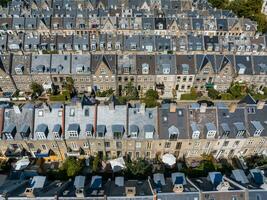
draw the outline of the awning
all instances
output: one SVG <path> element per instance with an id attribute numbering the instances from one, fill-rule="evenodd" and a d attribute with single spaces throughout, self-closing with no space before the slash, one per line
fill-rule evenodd
<path id="1" fill-rule="evenodd" d="M 172 166 L 176 163 L 176 159 L 174 155 L 170 154 L 164 154 L 162 157 L 162 159 L 163 163 L 168 164 L 166 165 Z"/>

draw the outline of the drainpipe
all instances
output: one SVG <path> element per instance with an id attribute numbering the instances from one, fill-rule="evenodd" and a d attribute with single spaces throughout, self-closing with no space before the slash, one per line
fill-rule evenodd
<path id="1" fill-rule="evenodd" d="M 4 126 L 4 111 L 5 109 L 4 108 L 0 108 L 0 138 L 2 138 L 2 133 Z"/>
<path id="2" fill-rule="evenodd" d="M 98 106 L 99 105 L 95 104 L 95 108 L 94 117 L 94 133 L 96 137 L 97 131 L 96 133 L 97 125 L 97 112 Z"/>

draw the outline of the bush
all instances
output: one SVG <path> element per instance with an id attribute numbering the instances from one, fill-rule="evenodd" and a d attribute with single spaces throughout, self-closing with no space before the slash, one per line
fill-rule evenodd
<path id="1" fill-rule="evenodd" d="M 143 159 L 138 159 L 134 161 L 130 161 L 126 162 L 126 166 L 125 175 L 130 178 L 139 178 L 141 179 L 150 175 L 151 175 L 152 169 L 152 165 L 147 161 Z"/>
<path id="2" fill-rule="evenodd" d="M 114 90 L 110 89 L 109 89 L 105 91 L 97 91 L 96 94 L 97 97 L 107 97 L 111 96 L 114 92 Z"/>
<path id="3" fill-rule="evenodd" d="M 35 82 L 32 82 L 30 86 L 31 89 L 34 95 L 38 97 L 39 96 L 43 93 L 44 89 L 43 89 L 42 85 L 39 84 Z"/>
<path id="4" fill-rule="evenodd" d="M 220 94 L 221 93 L 216 90 L 212 88 L 211 88 L 209 89 L 208 90 L 208 95 L 210 98 L 216 100 L 214 99 L 218 99 L 221 97 L 219 96 Z"/>
<path id="5" fill-rule="evenodd" d="M 159 105 L 157 101 L 157 100 L 159 97 L 158 93 L 157 92 L 157 91 L 151 89 L 147 90 L 147 91 L 145 95 L 145 99 L 144 97 L 143 101 L 146 105 L 148 108 L 155 107 Z"/>
<path id="6" fill-rule="evenodd" d="M 79 175 L 81 172 L 84 166 L 84 160 L 73 158 L 75 157 L 68 157 L 65 161 L 60 169 L 61 170 L 64 172 L 65 171 L 67 176 L 69 177 L 73 177 Z"/>

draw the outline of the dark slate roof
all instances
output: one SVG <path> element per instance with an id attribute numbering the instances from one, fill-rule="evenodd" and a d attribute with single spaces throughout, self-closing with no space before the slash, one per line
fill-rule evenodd
<path id="1" fill-rule="evenodd" d="M 253 73 L 252 65 L 252 61 L 251 56 L 248 56 L 239 55 L 235 56 L 235 65 L 238 73 L 239 69 L 240 64 L 241 65 L 244 65 L 246 67 L 245 72 L 244 74 L 247 75 L 252 75 Z"/>
<path id="2" fill-rule="evenodd" d="M 61 126 L 60 124 L 55 124 L 53 129 L 52 132 L 55 133 L 61 133 L 61 129 L 62 131 Z"/>
<path id="3" fill-rule="evenodd" d="M 80 125 L 75 123 L 71 124 L 69 124 L 67 132 L 68 131 L 75 131 L 79 133 L 80 129 Z"/>
<path id="4" fill-rule="evenodd" d="M 125 126 L 121 125 L 115 124 L 117 125 L 112 125 L 112 132 L 115 133 L 124 133 L 124 127 Z"/>
<path id="5" fill-rule="evenodd" d="M 183 72 L 184 68 L 188 66 L 188 74 L 194 74 L 196 73 L 195 64 L 195 56 L 193 55 L 177 55 L 176 58 L 177 73 L 179 74 L 183 74 Z"/>
<path id="6" fill-rule="evenodd" d="M 87 132 L 91 132 L 92 134 L 93 130 L 93 125 L 91 124 L 86 124 L 85 132 L 86 131 Z"/>
<path id="7" fill-rule="evenodd" d="M 155 131 L 155 127 L 152 125 L 144 125 L 144 132 L 154 132 Z"/>
<path id="8" fill-rule="evenodd" d="M 45 133 L 48 132 L 48 126 L 45 124 L 39 124 L 37 127 L 36 132 L 41 132 Z"/>

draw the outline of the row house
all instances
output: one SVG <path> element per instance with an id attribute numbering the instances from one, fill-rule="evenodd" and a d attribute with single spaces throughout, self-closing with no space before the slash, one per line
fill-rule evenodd
<path id="1" fill-rule="evenodd" d="M 8 87 L 3 89 L 5 91 L 13 91 L 9 87 L 13 85 L 18 89 L 22 91 L 28 91 L 31 82 L 36 82 L 42 85 L 47 89 L 52 88 L 51 84 L 61 89 L 69 76 L 73 78 L 76 89 L 80 92 L 102 91 L 112 89 L 121 95 L 130 81 L 137 89 L 141 96 L 149 89 L 155 89 L 159 92 L 160 96 L 170 98 L 175 97 L 179 99 L 181 94 L 190 92 L 193 87 L 198 91 L 205 91 L 206 89 L 213 88 L 222 92 L 227 90 L 233 81 L 254 86 L 259 90 L 263 90 L 266 84 L 266 56 L 262 55 L 248 56 L 250 55 L 238 55 L 224 54 L 220 55 L 208 54 L 197 54 L 175 55 L 171 54 L 151 55 L 144 55 L 127 53 L 128 54 L 36 54 L 28 55 L 6 54 L 2 56 L 4 78 L 1 80 L 4 86 L 5 81 L 9 81 Z"/>
<path id="2" fill-rule="evenodd" d="M 266 45 L 267 41 L 265 36 L 255 36 L 251 37 L 237 36 L 209 36 L 188 32 L 175 35 L 159 35 L 143 33 L 123 33 L 119 31 L 113 31 L 109 33 L 101 33 L 97 32 L 81 34 L 68 34 L 70 35 L 55 33 L 53 30 L 52 34 L 42 34 L 35 32 L 22 33 L 22 32 L 10 34 L 0 33 L 0 48 L 1 52 L 21 52 L 53 51 L 56 50 L 60 52 L 66 51 L 73 52 L 83 52 L 108 51 L 112 52 L 117 51 L 151 52 L 180 53 L 184 54 L 189 52 L 204 53 L 208 52 L 216 54 L 224 53 L 241 55 L 245 54 L 250 55 L 259 55 L 266 54 Z"/>
<path id="3" fill-rule="evenodd" d="M 141 157 L 152 159 L 167 153 L 173 154 L 178 158 L 185 157 L 196 158 L 203 154 L 211 154 L 216 158 L 227 158 L 240 155 L 247 156 L 255 154 L 264 154 L 266 150 L 266 123 L 265 115 L 267 108 L 264 102 L 256 102 L 250 95 L 237 104 L 229 104 L 219 103 L 209 108 L 206 104 L 194 104 L 187 106 L 172 104 L 164 104 L 159 108 L 146 108 L 144 104 L 122 105 L 117 105 L 117 100 L 113 97 L 105 104 L 96 105 L 93 99 L 84 96 L 81 100 L 77 99 L 66 105 L 58 104 L 43 104 L 36 106 L 29 104 L 20 107 L 16 106 L 1 108 L 1 121 L 3 125 L 1 129 L 1 146 L 2 156 L 9 157 L 20 157 L 24 155 L 31 155 L 35 157 L 42 157 L 48 160 L 61 160 L 68 156 L 82 157 L 88 155 L 98 155 L 102 157 L 114 158 L 123 156 L 127 154 L 134 159 Z"/>
<path id="4" fill-rule="evenodd" d="M 36 31 L 42 34 L 48 33 L 48 29 L 57 34 L 86 34 L 95 30 L 99 31 L 102 33 L 106 33 L 114 31 L 119 31 L 128 34 L 134 32 L 145 32 L 152 33 L 156 35 L 173 35 L 180 34 L 180 32 L 192 32 L 196 34 L 201 34 L 211 36 L 254 36 L 256 32 L 256 24 L 248 19 L 240 19 L 236 17 L 220 18 L 214 17 L 214 19 L 210 19 L 206 17 L 192 16 L 172 16 L 168 17 L 162 16 L 129 16 L 131 17 L 123 16 L 110 16 L 108 12 L 95 13 L 98 11 L 94 10 L 89 13 L 85 16 L 58 15 L 49 17 L 41 16 L 43 17 L 12 17 L 14 18 L 6 17 L 7 18 L 2 17 L 0 23 L 2 31 L 12 33 L 27 32 Z M 44 28 L 45 32 L 41 33 Z"/>

